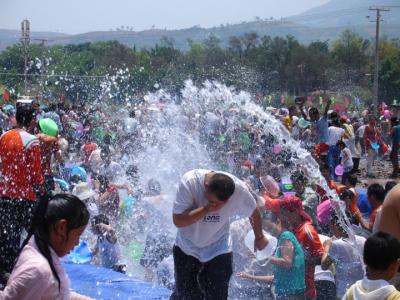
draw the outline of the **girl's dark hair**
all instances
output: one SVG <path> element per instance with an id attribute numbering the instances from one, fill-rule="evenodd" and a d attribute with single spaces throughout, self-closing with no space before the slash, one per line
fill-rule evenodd
<path id="1" fill-rule="evenodd" d="M 58 283 L 60 288 L 61 284 L 60 279 L 54 266 L 49 246 L 50 246 L 50 230 L 57 221 L 62 220 L 67 220 L 67 230 L 68 234 L 72 230 L 87 225 L 90 216 L 85 204 L 76 196 L 69 194 L 57 194 L 51 197 L 45 196 L 40 198 L 33 217 L 31 225 L 28 232 L 28 236 L 23 243 L 20 252 L 28 243 L 32 236 L 33 236 L 39 252 L 46 258 L 50 266 L 52 272 Z"/>

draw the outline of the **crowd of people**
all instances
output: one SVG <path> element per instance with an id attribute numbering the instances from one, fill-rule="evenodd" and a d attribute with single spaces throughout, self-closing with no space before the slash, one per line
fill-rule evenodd
<path id="1" fill-rule="evenodd" d="M 117 272 L 126 273 L 131 260 L 121 250 L 121 244 L 132 245 L 126 240 L 122 223 L 127 222 L 138 233 L 146 233 L 138 263 L 147 270 L 146 279 L 155 280 L 172 290 L 171 299 L 228 299 L 234 280 L 249 283 L 252 299 L 362 299 L 399 299 L 400 233 L 400 206 L 396 201 L 400 190 L 395 181 L 369 184 L 366 192 L 367 202 L 360 203 L 359 177 L 365 161 L 366 177 L 375 178 L 374 161 L 378 158 L 391 161 L 393 167 L 392 178 L 399 176 L 398 154 L 400 139 L 400 121 L 384 106 L 376 115 L 371 108 L 359 114 L 355 112 L 340 114 L 331 110 L 331 99 L 327 100 L 323 113 L 313 107 L 306 109 L 302 98 L 298 98 L 294 107 L 276 109 L 268 108 L 271 118 L 285 127 L 285 134 L 293 139 L 280 144 L 277 137 L 264 131 L 257 115 L 247 116 L 233 105 L 228 111 L 214 110 L 182 121 L 186 132 L 196 133 L 221 171 L 194 169 L 185 174 L 179 182 L 173 206 L 173 223 L 177 229 L 175 242 L 166 231 L 168 219 L 162 217 L 167 212 L 151 215 L 152 210 L 161 210 L 164 199 L 159 179 L 153 178 L 143 185 L 138 168 L 130 159 L 143 150 L 142 140 L 148 138 L 154 111 L 161 113 L 170 105 L 162 100 L 155 104 L 141 103 L 129 112 L 112 107 L 67 105 L 63 102 L 47 105 L 26 98 L 3 106 L 0 112 L 0 213 L 2 220 L 0 227 L 0 299 L 86 299 L 86 297 L 70 291 L 68 276 L 63 269 L 61 259 L 73 250 L 82 237 L 86 239 L 95 238 L 90 250 L 96 258 L 94 262 Z M 292 141 L 298 141 L 315 159 L 326 185 L 311 179 L 317 174 L 310 174 L 294 161 L 298 154 L 288 146 Z M 247 266 L 237 263 L 237 256 L 245 256 L 259 264 L 254 254 L 270 245 L 266 231 L 277 239 L 277 246 L 266 267 L 257 268 L 257 272 L 249 272 Z M 249 219 L 239 229 L 252 228 L 255 238 L 253 251 L 231 246 L 242 239 L 233 233 L 234 223 Z M 249 293 L 240 293 L 231 298 L 248 299 Z M 292 170 L 290 176 L 283 176 L 283 168 Z M 146 232 L 148 223 L 158 230 Z"/>

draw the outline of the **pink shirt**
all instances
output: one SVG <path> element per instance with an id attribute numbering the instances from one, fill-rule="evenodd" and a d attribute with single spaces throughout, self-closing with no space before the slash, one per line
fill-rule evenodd
<path id="1" fill-rule="evenodd" d="M 62 266 L 59 258 L 55 252 L 50 248 L 53 264 L 60 279 L 61 284 L 60 289 L 58 283 L 51 270 L 48 262 L 44 256 L 39 251 L 32 236 L 29 242 L 24 248 L 21 253 L 4 290 L 0 292 L 0 300 L 12 299 L 25 300 L 44 300 L 48 299 L 67 300 L 85 300 L 92 299 L 85 296 L 80 295 L 70 291 L 70 281 Z"/>

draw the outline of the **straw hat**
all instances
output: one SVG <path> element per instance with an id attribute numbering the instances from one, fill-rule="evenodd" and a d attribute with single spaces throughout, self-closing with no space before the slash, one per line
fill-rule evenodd
<path id="1" fill-rule="evenodd" d="M 91 190 L 86 182 L 79 182 L 74 188 L 72 192 L 73 194 L 82 200 L 86 200 L 90 198 L 95 196 L 97 194 L 92 190 Z"/>

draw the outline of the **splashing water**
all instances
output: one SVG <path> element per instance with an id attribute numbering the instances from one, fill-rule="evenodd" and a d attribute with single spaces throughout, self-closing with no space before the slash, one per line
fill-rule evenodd
<path id="1" fill-rule="evenodd" d="M 289 133 L 280 121 L 252 101 L 251 95 L 245 92 L 238 92 L 231 88 L 215 82 L 206 82 L 200 88 L 193 85 L 192 81 L 187 81 L 179 99 L 162 90 L 145 96 L 147 107 L 146 112 L 139 115 L 140 127 L 134 141 L 138 147 L 122 159 L 128 164 L 133 163 L 137 165 L 142 184 L 151 179 L 159 180 L 162 188 L 162 199 L 151 202 L 144 201 L 137 204 L 133 217 L 122 222 L 123 238 L 126 244 L 134 238 L 144 245 L 150 234 L 154 243 L 144 251 L 159 256 L 160 243 L 167 243 L 172 247 L 175 231 L 171 217 L 172 206 L 176 188 L 182 175 L 189 170 L 197 168 L 220 169 L 241 176 L 240 162 L 234 160 L 234 156 L 247 155 L 252 160 L 259 158 L 263 159 L 269 167 L 265 172 L 273 172 L 276 179 L 288 178 L 295 170 L 302 170 L 311 182 L 324 188 L 335 203 L 339 203 L 337 195 L 329 189 L 325 180 L 320 174 L 318 165 L 309 152 L 301 147 L 299 142 L 291 138 Z M 355 238 L 344 213 L 344 207 L 335 204 L 337 214 L 341 216 L 342 222 L 348 230 L 349 235 L 355 246 Z M 278 153 L 271 155 L 274 145 L 280 145 Z M 129 268 L 137 276 L 134 268 Z M 162 109 L 158 108 L 161 99 Z"/>

